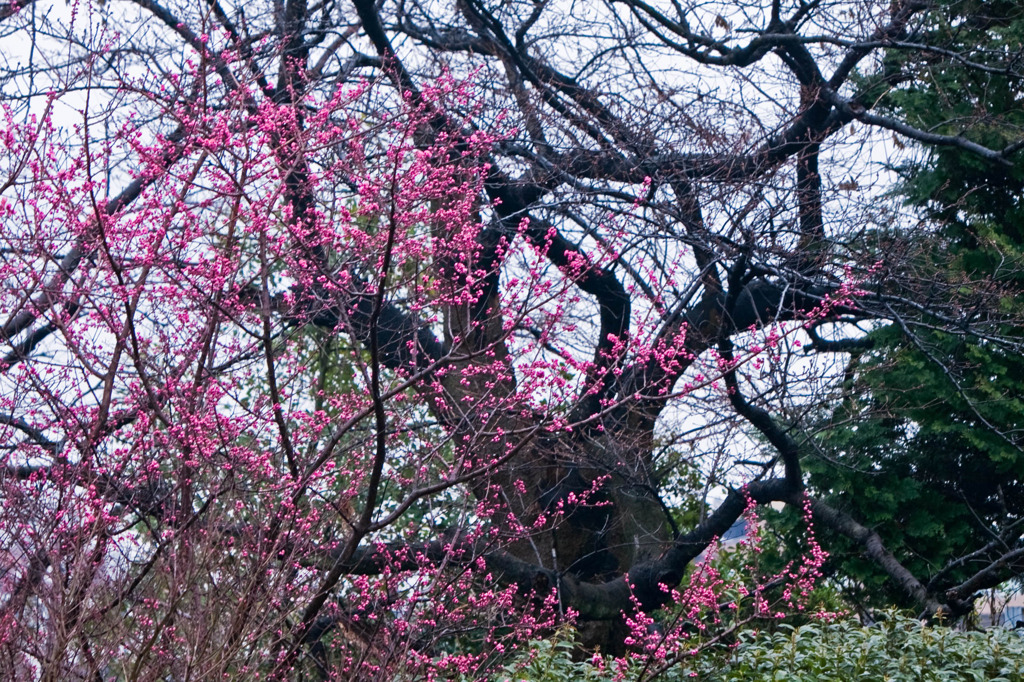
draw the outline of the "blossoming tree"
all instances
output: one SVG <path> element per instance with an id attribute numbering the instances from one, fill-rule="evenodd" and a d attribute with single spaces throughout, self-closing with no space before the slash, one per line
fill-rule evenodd
<path id="1" fill-rule="evenodd" d="M 673 600 L 694 620 L 720 607 L 710 574 L 699 570 L 692 591 L 676 592 L 690 565 L 748 509 L 781 500 L 854 539 L 925 609 L 963 609 L 913 576 L 855 519 L 804 494 L 801 461 L 808 447 L 795 426 L 839 372 L 833 360 L 858 342 L 835 337 L 846 324 L 916 319 L 916 302 L 882 282 L 908 259 L 874 250 L 866 237 L 893 214 L 853 200 L 865 167 L 841 146 L 876 128 L 922 144 L 956 145 L 994 163 L 1008 163 L 1013 152 L 926 131 L 871 112 L 850 75 L 880 48 L 909 40 L 928 3 L 722 3 L 722 8 L 665 11 L 641 2 L 592 7 L 595 17 L 577 17 L 558 3 L 383 3 L 169 4 L 140 0 L 51 7 L 36 1 L 0 8 L 9 75 L 3 80 L 0 187 L 3 374 L 0 414 L 6 464 L 0 490 L 0 670 L 13 677 L 151 679 L 276 678 L 478 674 L 509 644 L 569 619 L 607 652 L 632 643 L 665 659 L 687 649 L 682 625 L 664 630 L 648 615 Z M 825 560 L 812 535 L 806 561 L 781 574 L 783 605 L 796 608 Z M 562 55 L 555 46 L 576 35 L 579 55 Z M 751 595 L 763 616 L 771 607 L 759 587 Z"/>

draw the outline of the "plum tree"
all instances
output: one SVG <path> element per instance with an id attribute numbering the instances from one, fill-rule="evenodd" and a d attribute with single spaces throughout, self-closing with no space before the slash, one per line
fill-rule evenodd
<path id="1" fill-rule="evenodd" d="M 805 462 L 822 455 L 812 434 L 825 410 L 842 404 L 845 364 L 882 329 L 937 330 L 1014 353 L 1020 349 L 1018 310 L 1004 305 L 1020 281 L 969 267 L 952 276 L 922 266 L 922 251 L 941 263 L 949 243 L 935 222 L 890 200 L 883 158 L 935 149 L 1008 174 L 1019 173 L 1019 128 L 990 136 L 983 87 L 942 126 L 888 102 L 917 92 L 935 64 L 953 62 L 966 74 L 1018 79 L 1020 53 L 996 21 L 974 26 L 988 41 L 961 40 L 958 3 L 890 2 L 567 3 L 537 2 L 168 3 L 142 0 L 49 6 L 38 0 L 1 9 L 4 51 L 2 204 L 3 366 L 0 421 L 5 438 L 2 633 L 5 672 L 31 678 L 394 677 L 484 670 L 507 643 L 567 619 L 577 623 L 587 644 L 618 653 L 669 602 L 691 564 L 752 505 L 785 501 L 847 540 L 922 611 L 959 615 L 971 610 L 971 593 L 928 581 L 859 512 L 820 487 L 807 496 Z M 1014 576 L 1019 562 L 1003 563 L 971 582 L 973 591 Z M 824 558 L 813 551 L 798 578 L 810 579 Z M 1020 450 L 1012 428 L 1004 445 Z"/>

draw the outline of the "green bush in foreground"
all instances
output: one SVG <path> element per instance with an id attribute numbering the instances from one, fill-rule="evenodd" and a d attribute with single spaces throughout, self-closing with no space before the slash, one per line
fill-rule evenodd
<path id="1" fill-rule="evenodd" d="M 508 665 L 504 674 L 491 678 L 498 681 L 557 682 L 564 680 L 587 680 L 597 682 L 608 680 L 704 680 L 710 682 L 765 682 L 769 681 L 820 682 L 863 680 L 901 682 L 965 681 L 1024 682 L 1024 638 L 1020 633 L 998 628 L 975 632 L 963 632 L 944 627 L 927 626 L 912 618 L 890 614 L 881 623 L 865 627 L 853 620 L 797 626 L 777 625 L 770 631 L 749 631 L 741 633 L 735 646 L 704 650 L 679 662 L 605 659 L 600 667 L 592 661 L 573 661 L 573 644 L 559 638 L 537 642 L 528 654 Z"/>
<path id="2" fill-rule="evenodd" d="M 701 678 L 720 681 L 749 680 L 837 681 L 862 680 L 922 681 L 981 680 L 1014 682 L 1024 680 L 1024 636 L 998 627 L 980 632 L 962 632 L 943 627 L 928 627 L 911 618 L 892 616 L 877 625 L 866 627 L 850 621 L 828 624 L 820 623 L 794 628 L 782 625 L 773 633 L 745 634 L 723 670 Z"/>

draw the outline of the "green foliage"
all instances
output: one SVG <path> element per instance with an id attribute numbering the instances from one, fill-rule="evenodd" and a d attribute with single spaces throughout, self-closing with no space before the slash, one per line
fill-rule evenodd
<path id="1" fill-rule="evenodd" d="M 858 360 L 856 385 L 850 396 L 832 416 L 833 426 L 823 432 L 820 445 L 825 456 L 806 461 L 811 487 L 876 531 L 901 562 L 918 577 L 930 577 L 951 559 L 972 552 L 986 542 L 991 530 L 1024 516 L 1024 453 L 1005 436 L 1024 425 L 1024 403 L 1021 399 L 1020 380 L 1024 375 L 1024 361 L 1018 356 L 946 336 L 928 335 L 928 357 L 891 328 L 877 334 L 878 348 Z M 873 562 L 862 557 L 861 547 L 823 531 L 832 558 L 874 604 L 899 603 L 902 596 Z M 976 567 L 966 565 L 945 575 L 944 584 L 955 584 Z M 956 371 L 955 385 L 946 371 Z"/>
<path id="2" fill-rule="evenodd" d="M 936 4 L 922 30 L 944 53 L 889 50 L 879 71 L 863 78 L 861 99 L 870 100 L 877 109 L 924 131 L 961 138 L 999 150 L 1019 140 L 1024 124 L 1024 80 L 1012 57 L 1024 39 L 1024 7 L 1019 2 L 948 0 Z M 982 272 L 1019 281 L 1024 241 L 1024 165 L 1018 152 L 1010 165 L 987 159 L 958 146 L 931 147 L 929 154 L 897 168 L 903 177 L 901 192 L 909 204 L 925 208 L 943 228 L 942 235 L 956 260 L 939 262 L 966 273 Z"/>
<path id="3" fill-rule="evenodd" d="M 1010 681 L 1024 679 L 1024 638 L 1011 631 L 995 628 L 982 632 L 961 632 L 945 627 L 928 627 L 911 618 L 890 614 L 885 620 L 867 628 L 852 621 L 810 624 L 795 628 L 784 625 L 772 633 L 747 632 L 741 635 L 739 644 L 722 669 L 700 678 L 716 682 L 785 680 L 791 682 L 845 682 L 853 680 L 930 681 L 975 680 Z"/>
<path id="4" fill-rule="evenodd" d="M 1024 454 L 1015 436 L 1024 426 L 1024 361 L 1019 354 L 1024 277 L 1024 162 L 1019 151 L 1008 164 L 984 159 L 970 151 L 951 145 L 936 147 L 898 168 L 903 180 L 898 193 L 931 218 L 932 231 L 904 236 L 919 272 L 930 275 L 933 288 L 900 295 L 949 301 L 946 314 L 986 328 L 987 336 L 940 333 L 928 318 L 920 326 L 895 324 L 874 333 L 875 348 L 852 359 L 843 403 L 818 427 L 821 456 L 806 462 L 813 490 L 875 531 L 906 568 L 926 582 L 952 560 L 977 550 L 1001 528 L 1024 517 Z M 878 69 L 859 80 L 862 101 L 870 101 L 876 110 L 924 131 L 958 137 L 999 150 L 1019 139 L 1024 125 L 1024 81 L 1012 58 L 1024 39 L 1024 6 L 1015 1 L 946 0 L 935 4 L 921 28 L 921 38 L 942 48 L 933 52 L 889 50 Z M 887 578 L 851 541 L 822 534 L 833 561 L 868 606 L 907 602 Z M 974 563 L 944 573 L 937 591 L 960 582 L 981 564 Z"/>
<path id="5" fill-rule="evenodd" d="M 564 680 L 573 680 L 598 682 L 602 680 L 610 679 L 607 668 L 603 669 L 590 660 L 584 661 L 575 660 L 573 654 L 576 648 L 572 640 L 570 631 L 562 631 L 555 637 L 531 642 L 529 650 L 525 655 L 514 660 L 499 674 L 493 679 L 538 682 L 560 682 Z"/>
<path id="6" fill-rule="evenodd" d="M 562 631 L 552 638 L 531 642 L 530 648 L 487 679 L 497 682 L 541 682 L 622 680 L 627 681 L 654 680 L 669 682 L 697 679 L 709 682 L 850 682 L 857 680 L 904 682 L 974 681 L 1011 682 L 1024 679 L 1024 638 L 1019 633 L 997 627 L 984 631 L 965 632 L 942 626 L 930 626 L 891 611 L 877 624 L 864 627 L 854 620 L 830 622 L 818 621 L 799 626 L 784 624 L 760 631 L 744 630 L 733 645 L 706 648 L 680 661 L 657 661 L 600 659 L 576 660 L 571 631 Z"/>

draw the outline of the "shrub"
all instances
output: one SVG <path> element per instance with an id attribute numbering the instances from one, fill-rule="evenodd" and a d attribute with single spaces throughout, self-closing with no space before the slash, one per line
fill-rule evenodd
<path id="1" fill-rule="evenodd" d="M 740 641 L 723 669 L 704 678 L 717 681 L 802 680 L 819 682 L 861 680 L 922 681 L 969 680 L 1013 681 L 1024 680 L 1024 638 L 1015 632 L 999 628 L 964 633 L 947 627 L 925 625 L 914 619 L 889 613 L 886 619 L 872 626 L 862 626 L 854 621 L 808 624 L 800 627 L 780 626 L 773 632 L 745 632 L 740 637 Z"/>
<path id="2" fill-rule="evenodd" d="M 930 626 L 908 617 L 889 612 L 882 621 L 866 627 L 853 620 L 814 623 L 797 626 L 776 623 L 771 630 L 748 630 L 741 633 L 733 645 L 696 651 L 693 655 L 670 665 L 655 665 L 637 658 L 574 660 L 572 645 L 563 638 L 539 641 L 505 668 L 505 673 L 491 679 L 497 682 L 555 682 L 566 680 L 680 681 L 696 679 L 708 682 L 852 682 L 856 680 L 899 682 L 930 682 L 965 681 L 1016 682 L 1024 680 L 1024 638 L 1017 632 L 1000 628 L 967 632 L 940 626 Z"/>

